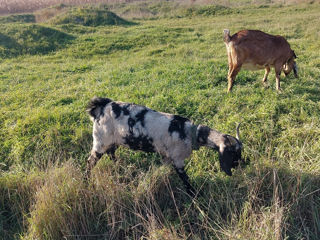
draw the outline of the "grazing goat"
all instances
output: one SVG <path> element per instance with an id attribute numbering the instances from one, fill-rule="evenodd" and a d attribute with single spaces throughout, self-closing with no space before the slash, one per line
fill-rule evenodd
<path id="1" fill-rule="evenodd" d="M 192 196 L 195 192 L 189 182 L 189 179 L 184 169 L 184 160 L 191 155 L 192 151 L 202 146 L 206 146 L 219 151 L 219 156 L 221 169 L 228 175 L 232 175 L 231 168 L 235 168 L 241 159 L 241 154 L 242 144 L 239 139 L 239 125 L 237 128 L 237 138 L 221 133 L 206 126 L 200 125 L 195 125 L 189 120 L 183 117 L 166 113 L 158 112 L 143 106 L 123 102 L 113 101 L 107 98 L 102 98 L 94 97 L 89 104 L 87 110 L 93 123 L 93 148 L 87 162 L 86 176 L 89 177 L 91 170 L 104 153 L 110 154 L 113 159 L 116 148 L 121 145 L 126 146 L 134 150 L 141 150 L 147 152 L 157 152 L 162 156 L 165 163 L 171 163 L 174 167 L 185 185 L 187 192 Z"/>
<path id="2" fill-rule="evenodd" d="M 295 60 L 296 56 L 293 50 L 291 49 L 289 44 L 283 36 L 275 36 L 256 30 L 242 30 L 231 36 L 230 35 L 230 31 L 226 29 L 224 32 L 224 41 L 226 45 L 228 56 L 229 71 L 228 72 L 228 92 L 231 91 L 236 76 L 242 67 L 245 69 L 252 70 L 265 69 L 265 74 L 263 79 L 263 83 L 266 84 L 267 78 L 270 71 L 270 67 L 274 67 L 276 78 L 276 89 L 280 92 L 280 76 L 282 69 L 287 77 L 293 68 L 295 77 L 298 77 L 297 66 Z"/>

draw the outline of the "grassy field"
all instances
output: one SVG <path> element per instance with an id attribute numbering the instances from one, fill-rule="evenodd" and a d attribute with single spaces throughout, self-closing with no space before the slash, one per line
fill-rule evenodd
<path id="1" fill-rule="evenodd" d="M 241 1 L 239 6 L 202 5 L 177 7 L 176 3 L 151 4 L 145 6 L 154 16 L 136 13 L 137 4 L 111 6 L 113 11 L 126 19 L 109 12 L 107 7 L 69 9 L 38 24 L 34 14 L 9 16 L 0 19 L 0 239 L 225 239 L 320 239 L 320 51 L 320 5 L 317 1 L 291 5 L 271 4 L 267 1 L 252 6 Z M 91 182 L 87 185 L 83 179 L 84 168 L 92 143 L 92 125 L 85 111 L 86 104 L 94 95 L 145 105 L 156 110 L 178 114 L 222 132 L 235 135 L 236 122 L 242 122 L 240 132 L 244 147 L 244 157 L 250 160 L 247 165 L 234 170 L 232 178 L 220 172 L 217 153 L 205 148 L 195 151 L 187 162 L 187 171 L 193 185 L 202 194 L 194 200 L 185 193 L 182 183 L 171 167 L 162 165 L 159 155 L 131 151 L 125 148 L 117 149 L 116 156 L 118 160 L 115 164 L 107 156 L 103 157 L 94 170 Z M 226 27 L 233 33 L 241 29 L 256 29 L 285 36 L 298 56 L 299 79 L 294 78 L 292 74 L 286 78 L 282 75 L 282 93 L 276 93 L 274 72 L 269 74 L 269 88 L 262 85 L 263 71 L 251 72 L 243 70 L 238 74 L 232 94 L 227 94 L 227 57 L 222 35 Z"/>

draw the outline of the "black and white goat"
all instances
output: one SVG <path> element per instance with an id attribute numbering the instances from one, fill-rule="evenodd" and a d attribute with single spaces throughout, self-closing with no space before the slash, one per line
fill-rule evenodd
<path id="1" fill-rule="evenodd" d="M 179 116 L 155 111 L 144 106 L 121 102 L 111 100 L 107 98 L 101 98 L 95 97 L 90 102 L 87 110 L 93 123 L 93 148 L 87 162 L 86 176 L 89 177 L 91 170 L 104 153 L 110 154 L 113 159 L 116 148 L 121 145 L 126 146 L 134 150 L 141 150 L 147 152 L 157 152 L 162 156 L 165 163 L 172 164 L 185 185 L 188 193 L 192 195 L 195 193 L 189 181 L 189 179 L 184 169 L 185 164 L 184 160 L 190 156 L 193 150 L 197 150 L 202 146 L 206 146 L 218 151 L 219 155 L 221 169 L 228 175 L 232 175 L 231 169 L 236 167 L 241 159 L 242 144 L 239 140 L 239 125 L 237 128 L 237 138 L 219 132 L 203 125 L 196 125 L 186 118 Z"/>

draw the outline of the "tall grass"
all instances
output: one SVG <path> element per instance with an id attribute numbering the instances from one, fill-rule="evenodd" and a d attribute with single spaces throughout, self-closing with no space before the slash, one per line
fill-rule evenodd
<path id="1" fill-rule="evenodd" d="M 93 180 L 87 186 L 83 181 L 81 172 L 75 167 L 69 164 L 49 170 L 45 179 L 31 197 L 34 204 L 30 209 L 30 217 L 24 220 L 29 229 L 22 239 L 72 239 L 77 238 L 89 239 L 93 237 L 100 239 L 142 239 L 213 239 L 281 239 L 286 236 L 297 239 L 307 236 L 311 239 L 317 239 L 319 235 L 319 226 L 309 223 L 316 223 L 319 218 L 319 178 L 288 172 L 283 169 L 267 168 L 259 169 L 259 172 L 242 172 L 232 179 L 227 179 L 220 174 L 212 178 L 204 177 L 198 178 L 201 194 L 197 199 L 191 199 L 184 192 L 176 176 L 171 173 L 171 168 L 164 166 L 153 166 L 146 171 L 137 166 L 124 163 L 113 164 L 107 161 L 98 165 L 93 174 Z"/>
<path id="2" fill-rule="evenodd" d="M 137 24 L 86 26 L 72 22 L 56 25 L 53 21 L 40 24 L 25 22 L 24 16 L 3 20 L 0 30 L 0 157 L 0 239 L 233 239 L 319 239 L 320 181 L 319 77 L 319 33 L 318 24 L 320 4 L 312 3 L 286 6 L 269 4 L 242 7 L 196 6 L 189 9 L 182 6 L 174 12 L 159 14 L 167 5 L 162 6 L 152 3 L 153 11 L 160 15 L 151 19 L 142 17 L 133 21 Z M 89 183 L 84 182 L 82 174 L 91 146 L 91 124 L 85 111 L 86 103 L 95 95 L 145 105 L 156 110 L 178 114 L 226 133 L 234 135 L 236 122 L 243 122 L 240 132 L 244 147 L 244 155 L 249 164 L 239 167 L 230 178 L 220 172 L 217 153 L 204 148 L 194 152 L 186 162 L 187 171 L 192 183 L 199 192 L 195 200 L 187 196 L 180 180 L 169 166 L 163 166 L 159 155 L 136 152 L 123 148 L 117 150 L 115 164 L 105 155 L 98 164 Z M 243 28 L 257 29 L 285 36 L 298 56 L 299 78 L 281 76 L 283 92 L 279 95 L 275 90 L 274 74 L 270 73 L 268 89 L 261 84 L 263 72 L 240 71 L 232 94 L 226 94 L 227 56 L 221 33 L 226 27 L 233 33 Z M 118 13 L 128 7 L 118 5 Z"/>

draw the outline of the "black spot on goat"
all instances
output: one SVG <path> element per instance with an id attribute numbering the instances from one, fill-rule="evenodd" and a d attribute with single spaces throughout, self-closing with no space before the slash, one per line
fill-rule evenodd
<path id="1" fill-rule="evenodd" d="M 143 127 L 145 126 L 144 124 L 144 120 L 145 116 L 148 111 L 147 109 L 143 109 L 142 111 L 137 114 L 136 115 L 136 121 L 139 122 L 139 121 L 141 122 L 141 126 Z"/>
<path id="2" fill-rule="evenodd" d="M 120 105 L 114 102 L 112 104 L 112 110 L 115 114 L 117 119 L 118 117 L 119 119 L 120 114 L 121 116 L 122 108 L 119 106 Z"/>
<path id="3" fill-rule="evenodd" d="M 209 134 L 210 134 L 210 129 L 209 127 L 200 125 L 198 129 L 197 141 L 202 145 L 205 145 L 207 143 Z"/>
<path id="4" fill-rule="evenodd" d="M 138 137 L 134 137 L 131 133 L 124 138 L 126 146 L 127 145 L 128 145 L 130 149 L 136 150 L 140 150 L 146 152 L 154 152 L 153 139 L 146 136 L 140 135 Z"/>
<path id="5" fill-rule="evenodd" d="M 172 134 L 174 132 L 178 132 L 179 134 L 179 136 L 182 140 L 186 138 L 185 127 L 185 122 L 189 120 L 185 118 L 177 115 L 174 115 L 172 121 L 171 119 L 170 125 L 168 129 L 168 131 Z"/>

